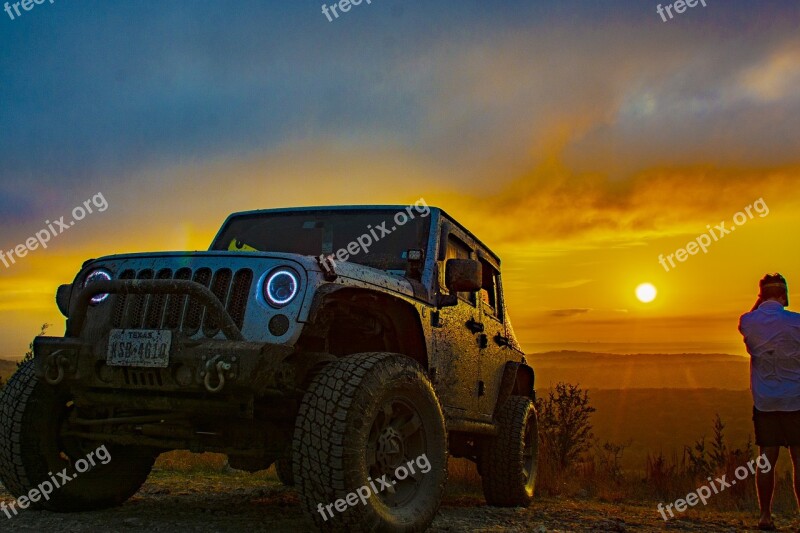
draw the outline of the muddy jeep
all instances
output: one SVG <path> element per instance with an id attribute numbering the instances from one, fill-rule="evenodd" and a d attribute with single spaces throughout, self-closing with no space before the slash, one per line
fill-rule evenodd
<path id="1" fill-rule="evenodd" d="M 275 465 L 282 482 L 295 485 L 309 519 L 321 530 L 386 531 L 423 531 L 435 517 L 446 482 L 448 455 L 476 462 L 488 504 L 504 506 L 528 505 L 533 496 L 538 450 L 533 374 L 513 333 L 503 297 L 499 259 L 472 234 L 443 211 L 420 202 L 412 206 L 336 207 L 281 209 L 235 213 L 227 219 L 207 252 L 153 253 L 115 255 L 87 261 L 71 284 L 59 286 L 55 302 L 67 319 L 64 337 L 37 337 L 32 360 L 12 377 L 0 396 L 0 479 L 15 497 L 26 496 L 32 506 L 57 511 L 93 510 L 121 504 L 142 486 L 158 454 L 172 450 L 225 453 L 232 468 L 253 472 Z M 61 471 L 71 478 L 45 497 L 30 495 Z M 105 464 L 85 461 L 101 445 L 112 458 Z"/>

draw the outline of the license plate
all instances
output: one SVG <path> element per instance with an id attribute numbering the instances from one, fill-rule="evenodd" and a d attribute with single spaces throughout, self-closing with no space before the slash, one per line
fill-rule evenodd
<path id="1" fill-rule="evenodd" d="M 166 330 L 136 330 L 112 329 L 110 333 L 107 355 L 107 365 L 112 366 L 151 367 L 166 368 L 169 363 L 169 356 L 172 339 L 172 331 Z"/>

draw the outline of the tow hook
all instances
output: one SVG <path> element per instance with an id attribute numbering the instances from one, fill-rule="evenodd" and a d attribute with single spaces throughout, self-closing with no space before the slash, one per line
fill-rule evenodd
<path id="1" fill-rule="evenodd" d="M 204 386 L 211 393 L 218 393 L 225 387 L 225 373 L 232 368 L 231 363 L 221 360 L 221 356 L 217 355 L 206 363 L 205 369 Z M 215 374 L 217 383 L 215 386 L 211 386 L 212 374 Z"/>
<path id="2" fill-rule="evenodd" d="M 65 369 L 69 364 L 69 359 L 65 356 L 61 354 L 61 349 L 49 355 L 45 363 L 45 367 L 44 378 L 47 383 L 53 386 L 60 384 L 63 380 L 65 376 Z M 52 378 L 52 371 L 54 367 L 56 370 L 56 376 Z"/>

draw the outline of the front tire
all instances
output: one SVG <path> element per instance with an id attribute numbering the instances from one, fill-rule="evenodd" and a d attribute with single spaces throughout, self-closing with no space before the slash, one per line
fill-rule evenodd
<path id="1" fill-rule="evenodd" d="M 293 445 L 294 479 L 307 515 L 320 530 L 408 532 L 424 531 L 434 519 L 441 501 L 447 478 L 447 444 L 444 418 L 437 398 L 429 381 L 417 363 L 403 355 L 387 353 L 365 353 L 347 356 L 329 364 L 316 376 L 302 400 L 296 423 Z M 365 497 L 353 500 L 359 489 Z"/>
<path id="2" fill-rule="evenodd" d="M 26 495 L 33 489 L 39 490 L 43 483 L 49 483 L 53 490 L 48 499 L 41 499 L 30 506 L 61 512 L 96 510 L 121 504 L 137 492 L 148 476 L 155 459 L 155 453 L 148 448 L 112 446 L 79 440 L 75 437 L 61 438 L 60 431 L 74 405 L 65 393 L 39 381 L 34 372 L 33 361 L 28 361 L 12 376 L 0 394 L 0 481 L 15 498 Z"/>
<path id="3" fill-rule="evenodd" d="M 538 430 L 537 415 L 534 404 L 529 398 L 521 396 L 511 396 L 500 410 L 497 417 L 498 435 L 484 441 L 481 450 L 481 472 L 484 495 L 488 504 L 496 506 L 528 506 L 532 501 L 534 492 L 538 461 Z"/>

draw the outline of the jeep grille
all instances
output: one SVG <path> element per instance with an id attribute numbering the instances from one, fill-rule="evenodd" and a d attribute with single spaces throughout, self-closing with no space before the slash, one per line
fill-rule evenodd
<path id="1" fill-rule="evenodd" d="M 210 316 L 206 316 L 205 307 L 196 300 L 185 295 L 169 294 L 126 295 L 121 294 L 117 296 L 112 318 L 113 328 L 138 329 L 168 329 L 179 330 L 187 336 L 193 336 L 200 331 L 207 337 L 214 337 L 220 330 L 219 324 Z M 131 269 L 123 271 L 118 278 L 123 279 L 192 280 L 210 289 L 223 304 L 238 327 L 242 328 L 249 295 L 254 273 L 249 269 L 240 269 L 234 273 L 231 269 L 225 268 L 214 271 L 204 266 L 195 270 L 185 267 L 174 270 L 166 268 L 157 271 L 146 269 L 137 272 Z"/>

